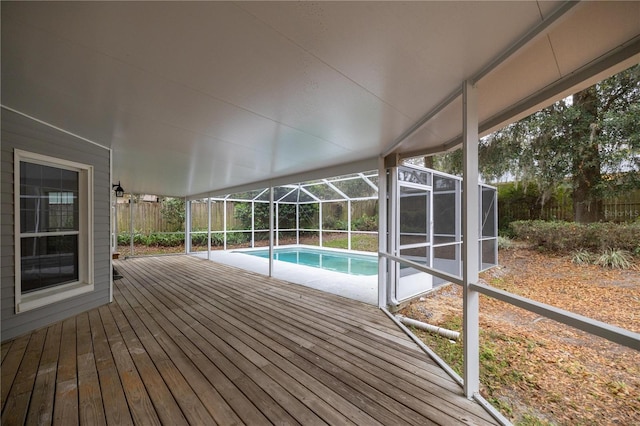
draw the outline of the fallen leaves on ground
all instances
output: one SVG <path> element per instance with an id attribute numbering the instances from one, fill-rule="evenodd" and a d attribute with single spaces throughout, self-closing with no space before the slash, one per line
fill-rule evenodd
<path id="1" fill-rule="evenodd" d="M 529 423 L 533 419 L 539 422 L 566 425 L 623 425 L 640 424 L 640 352 L 611 342 L 497 300 L 482 296 L 480 303 L 481 359 L 488 358 L 482 374 L 483 394 L 515 422 Z M 632 270 L 615 270 L 593 265 L 576 265 L 567 257 L 542 253 L 524 248 L 516 248 L 500 253 L 500 265 L 482 274 L 481 278 L 488 284 L 501 289 L 635 332 L 640 332 L 640 273 L 637 263 Z M 458 286 L 450 286 L 405 307 L 401 313 L 413 318 L 441 326 L 462 312 L 462 293 Z"/>

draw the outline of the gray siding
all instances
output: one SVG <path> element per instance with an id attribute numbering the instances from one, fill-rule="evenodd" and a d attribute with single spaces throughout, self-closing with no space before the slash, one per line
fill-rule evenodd
<path id="1" fill-rule="evenodd" d="M 1 265 L 0 269 L 1 277 L 1 341 L 6 340 L 35 329 L 109 302 L 110 269 L 110 189 L 110 151 L 67 134 L 2 108 L 1 155 L 0 213 L 1 244 L 0 251 Z M 94 264 L 95 282 L 94 291 L 40 308 L 15 315 L 14 289 L 14 187 L 13 162 L 14 148 L 94 166 Z"/>

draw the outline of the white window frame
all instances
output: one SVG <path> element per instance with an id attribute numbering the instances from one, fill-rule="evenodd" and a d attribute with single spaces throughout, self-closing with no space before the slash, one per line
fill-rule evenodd
<path id="1" fill-rule="evenodd" d="M 14 223 L 15 255 L 15 312 L 20 313 L 61 301 L 94 290 L 94 283 L 93 198 L 93 166 L 16 149 L 14 153 Z M 20 210 L 20 172 L 21 162 L 25 162 L 70 170 L 78 172 L 79 219 L 78 242 L 78 280 L 31 292 L 23 295 L 21 289 L 21 238 L 26 235 L 21 235 Z"/>

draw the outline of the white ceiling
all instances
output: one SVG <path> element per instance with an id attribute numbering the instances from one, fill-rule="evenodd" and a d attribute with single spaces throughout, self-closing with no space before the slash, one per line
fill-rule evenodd
<path id="1" fill-rule="evenodd" d="M 570 7 L 538 34 L 534 31 L 563 4 L 559 2 L 109 2 L 2 2 L 2 105 L 113 149 L 113 181 L 120 181 L 127 192 L 187 196 L 260 183 L 296 180 L 313 169 L 328 174 L 375 167 L 375 159 L 383 153 L 435 152 L 455 146 L 461 132 L 461 100 L 457 92 L 466 78 L 477 82 L 480 121 L 484 133 L 640 60 L 640 2 L 587 2 Z M 485 68 L 515 45 L 519 48 L 496 66 Z M 431 117 L 412 133 L 407 130 Z M 451 102 L 437 109 L 448 98 Z"/>

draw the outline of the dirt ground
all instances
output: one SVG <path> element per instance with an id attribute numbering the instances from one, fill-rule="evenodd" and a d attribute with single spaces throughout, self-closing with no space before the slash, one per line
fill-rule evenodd
<path id="1" fill-rule="evenodd" d="M 603 425 L 640 425 L 640 352 L 610 342 L 504 303 L 482 296 L 480 305 L 481 347 L 481 378 L 484 396 L 516 424 Z M 593 265 L 576 265 L 567 257 L 545 254 L 522 247 L 500 252 L 500 265 L 481 275 L 482 280 L 492 286 L 636 332 L 640 332 L 640 262 L 636 261 L 632 270 L 615 270 Z M 401 313 L 413 318 L 441 326 L 458 324 L 462 307 L 461 290 L 456 286 L 449 286 L 408 306 Z"/>

